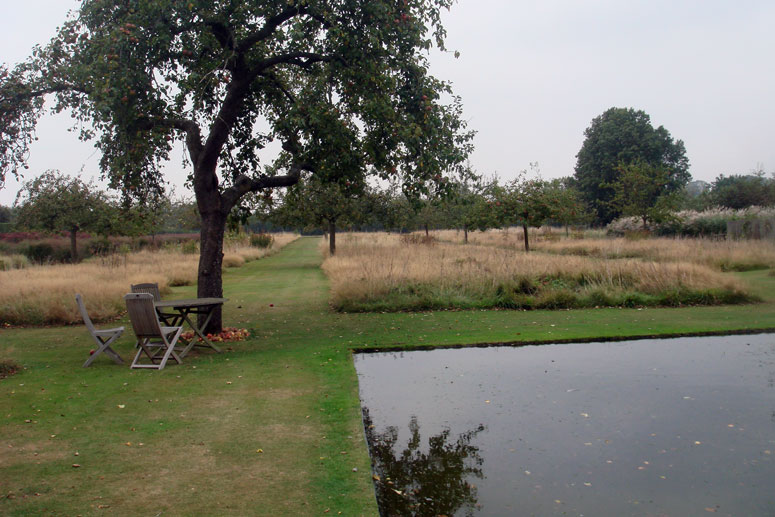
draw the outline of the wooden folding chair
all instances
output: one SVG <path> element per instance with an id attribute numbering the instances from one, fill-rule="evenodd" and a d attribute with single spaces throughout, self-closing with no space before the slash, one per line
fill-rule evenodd
<path id="1" fill-rule="evenodd" d="M 130 289 L 131 293 L 148 293 L 152 294 L 154 302 L 159 302 L 161 299 L 160 290 L 157 283 L 140 283 L 138 284 L 131 284 Z M 177 326 L 183 321 L 180 315 L 176 313 L 163 313 L 157 309 L 157 312 L 161 321 L 167 326 Z"/>
<path id="2" fill-rule="evenodd" d="M 137 341 L 138 350 L 130 368 L 146 368 L 163 369 L 171 356 L 179 364 L 183 363 L 175 350 L 175 346 L 183 330 L 182 326 L 162 326 L 154 306 L 152 293 L 129 293 L 124 296 L 129 316 Z M 149 359 L 151 363 L 140 363 L 140 359 L 144 355 Z"/>
<path id="3" fill-rule="evenodd" d="M 118 364 L 125 364 L 120 355 L 111 348 L 111 344 L 123 333 L 125 327 L 121 327 L 99 330 L 95 328 L 89 315 L 86 309 L 81 295 L 76 293 L 75 297 L 79 311 L 86 327 L 97 345 L 97 347 L 84 364 L 83 367 L 88 367 L 95 360 L 97 356 L 103 352 Z"/>

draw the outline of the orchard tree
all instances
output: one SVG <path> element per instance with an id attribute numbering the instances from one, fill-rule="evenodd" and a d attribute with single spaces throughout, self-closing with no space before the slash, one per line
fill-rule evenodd
<path id="1" fill-rule="evenodd" d="M 551 221 L 564 226 L 566 231 L 566 235 L 568 235 L 570 225 L 576 225 L 589 224 L 594 216 L 584 201 L 581 194 L 574 185 L 573 178 L 566 177 L 552 180 L 547 185 L 547 189 L 550 197 L 553 201 L 551 209 Z"/>
<path id="2" fill-rule="evenodd" d="M 361 205 L 363 189 L 363 184 L 353 184 L 348 179 L 341 182 L 333 181 L 321 181 L 316 175 L 310 177 L 289 188 L 283 198 L 282 205 L 271 215 L 271 220 L 282 226 L 311 226 L 321 228 L 328 233 L 329 247 L 329 254 L 334 255 L 336 251 L 336 243 L 337 223 L 355 223 L 362 213 L 359 209 Z"/>
<path id="3" fill-rule="evenodd" d="M 395 185 L 391 185 L 386 188 L 381 190 L 374 190 L 369 192 L 368 199 L 370 201 L 368 210 L 372 220 L 387 231 L 396 231 L 400 233 L 409 230 L 415 224 L 413 208 L 405 195 Z"/>
<path id="4" fill-rule="evenodd" d="M 585 130 L 585 140 L 577 156 L 575 171 L 576 184 L 584 199 L 596 211 L 596 223 L 606 224 L 621 214 L 610 202 L 614 196 L 613 185 L 621 173 L 621 167 L 636 162 L 645 163 L 665 170 L 668 175 L 668 182 L 664 189 L 670 192 L 680 191 L 690 179 L 689 164 L 684 144 L 681 140 L 674 141 L 669 132 L 662 126 L 655 129 L 651 124 L 649 115 L 642 111 L 629 108 L 611 108 L 601 115 L 593 119 L 590 126 Z"/>
<path id="5" fill-rule="evenodd" d="M 670 173 L 665 168 L 638 161 L 627 165 L 621 165 L 618 169 L 618 178 L 609 186 L 613 191 L 613 196 L 610 201 L 613 211 L 624 216 L 633 216 L 641 219 L 644 230 L 648 228 L 649 223 L 656 223 L 664 221 L 670 217 L 678 205 L 679 197 L 682 192 L 669 189 Z"/>
<path id="6" fill-rule="evenodd" d="M 427 51 L 434 46 L 444 49 L 440 10 L 449 8 L 453 0 L 258 0 L 247 2 L 216 0 L 86 0 L 47 46 L 36 48 L 32 59 L 11 69 L 0 67 L 0 174 L 17 174 L 26 164 L 29 146 L 47 95 L 55 98 L 54 111 L 71 110 L 83 139 L 97 138 L 103 174 L 128 197 L 139 200 L 163 190 L 164 182 L 160 169 L 177 139 L 184 143 L 190 163 L 190 176 L 201 220 L 201 245 L 197 292 L 200 297 L 222 297 L 222 268 L 224 228 L 228 215 L 252 194 L 296 184 L 302 171 L 317 173 L 326 146 L 320 147 L 320 137 L 359 142 L 361 167 L 346 170 L 399 178 L 407 191 L 418 192 L 467 155 L 471 136 L 462 120 L 460 99 L 451 96 L 449 85 L 428 75 Z M 265 146 L 275 139 L 283 148 L 275 161 L 267 162 Z M 220 308 L 212 319 L 207 331 L 218 331 L 222 324 Z"/>
<path id="7" fill-rule="evenodd" d="M 180 198 L 173 198 L 171 202 L 169 213 L 165 220 L 163 229 L 165 232 L 180 233 L 191 232 L 199 230 L 200 226 L 200 221 L 196 203 L 191 200 Z"/>
<path id="8" fill-rule="evenodd" d="M 11 207 L 7 207 L 0 204 L 0 223 L 10 223 L 13 219 L 13 211 Z"/>
<path id="9" fill-rule="evenodd" d="M 83 183 L 80 179 L 62 175 L 56 171 L 47 171 L 38 177 L 24 184 L 17 197 L 17 223 L 20 227 L 51 232 L 64 231 L 69 232 L 72 262 L 78 262 L 77 239 L 77 231 L 91 231 L 104 235 L 108 234 L 118 218 L 118 210 L 108 202 L 106 194 L 90 184 Z"/>
<path id="10" fill-rule="evenodd" d="M 518 175 L 516 179 L 499 189 L 495 196 L 497 209 L 503 214 L 504 222 L 508 224 L 517 224 L 522 227 L 524 235 L 524 245 L 526 253 L 530 251 L 528 231 L 530 227 L 541 227 L 552 215 L 552 210 L 555 203 L 549 183 L 543 180 L 539 176 L 531 179 L 527 177 L 529 171 L 523 170 Z M 534 174 L 539 175 L 538 163 L 530 163 L 530 169 Z"/>
<path id="11" fill-rule="evenodd" d="M 415 214 L 414 218 L 418 227 L 423 229 L 427 238 L 431 228 L 437 229 L 444 226 L 445 215 L 443 209 L 443 198 L 439 196 L 425 196 L 414 200 L 411 204 Z"/>
<path id="12" fill-rule="evenodd" d="M 497 183 L 495 179 L 486 180 L 477 174 L 468 166 L 461 167 L 456 175 L 451 178 L 449 194 L 443 199 L 442 204 L 446 226 L 462 229 L 464 233 L 464 243 L 468 244 L 468 231 L 476 229 L 483 231 L 497 225 L 496 219 L 492 215 L 492 210 L 487 197 Z"/>

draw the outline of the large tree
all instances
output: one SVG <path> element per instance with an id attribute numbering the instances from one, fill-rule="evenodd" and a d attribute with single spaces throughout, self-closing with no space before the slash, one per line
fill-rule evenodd
<path id="1" fill-rule="evenodd" d="M 630 108 L 611 108 L 601 115 L 593 119 L 590 126 L 585 130 L 585 140 L 577 156 L 575 171 L 576 186 L 586 201 L 596 212 L 596 223 L 606 224 L 621 214 L 610 202 L 614 195 L 613 186 L 621 172 L 621 167 L 638 161 L 665 170 L 668 174 L 667 192 L 679 191 L 691 178 L 688 171 L 689 164 L 684 145 L 681 140 L 674 141 L 669 132 L 662 126 L 654 128 L 651 124 L 649 115 L 643 111 Z"/>
<path id="2" fill-rule="evenodd" d="M 230 212 L 252 193 L 296 183 L 302 170 L 318 172 L 318 163 L 326 150 L 319 145 L 322 134 L 339 143 L 358 142 L 360 167 L 346 169 L 402 178 L 406 191 L 420 191 L 452 165 L 466 158 L 470 136 L 460 118 L 460 100 L 449 96 L 449 85 L 428 75 L 427 52 L 434 44 L 443 49 L 444 30 L 440 22 L 440 10 L 449 7 L 453 0 L 256 0 L 245 3 L 231 0 L 86 0 L 47 46 L 36 49 L 32 59 L 14 68 L 0 67 L 0 174 L 18 172 L 25 164 L 36 121 L 43 112 L 45 95 L 55 96 L 55 111 L 71 109 L 84 138 L 98 137 L 103 173 L 128 197 L 141 200 L 164 187 L 159 165 L 167 160 L 175 139 L 183 140 L 190 160 L 191 179 L 201 220 L 201 250 L 198 278 L 198 296 L 222 297 L 221 273 L 225 222 Z M 260 159 L 267 142 L 279 140 L 283 149 L 273 164 Z M 221 328 L 220 310 L 211 321 L 210 330 Z"/>

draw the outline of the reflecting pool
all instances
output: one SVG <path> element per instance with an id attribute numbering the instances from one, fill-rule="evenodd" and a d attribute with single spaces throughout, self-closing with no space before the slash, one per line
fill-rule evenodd
<path id="1" fill-rule="evenodd" d="M 732 336 L 533 346 L 448 349 L 425 351 L 357 354 L 355 359 L 367 436 L 375 468 L 375 486 L 383 515 L 639 515 L 726 515 L 775 516 L 775 335 Z"/>

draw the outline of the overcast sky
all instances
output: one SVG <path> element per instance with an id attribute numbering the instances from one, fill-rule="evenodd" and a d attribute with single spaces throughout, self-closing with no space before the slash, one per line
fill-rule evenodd
<path id="1" fill-rule="evenodd" d="M 538 162 L 544 178 L 572 175 L 575 159 L 590 121 L 610 107 L 632 107 L 650 114 L 653 126 L 663 125 L 674 138 L 684 140 L 694 179 L 711 181 L 720 174 L 746 174 L 761 165 L 768 173 L 775 170 L 775 0 L 461 0 L 443 17 L 448 31 L 447 46 L 461 53 L 458 60 L 450 54 L 431 54 L 434 75 L 452 81 L 456 93 L 462 97 L 469 126 L 478 132 L 471 161 L 478 172 L 509 179 L 532 162 Z M 25 58 L 34 44 L 47 42 L 68 10 L 80 4 L 74 0 L 1 1 L 0 13 L 0 62 L 15 63 Z M 85 179 L 96 178 L 99 158 L 90 143 L 83 144 L 63 129 L 70 124 L 67 115 L 41 121 L 26 178 L 53 167 L 71 175 L 80 173 Z M 167 169 L 178 194 L 190 194 L 181 186 L 185 177 L 178 151 Z M 11 205 L 19 185 L 11 179 L 0 193 L 0 204 Z"/>

